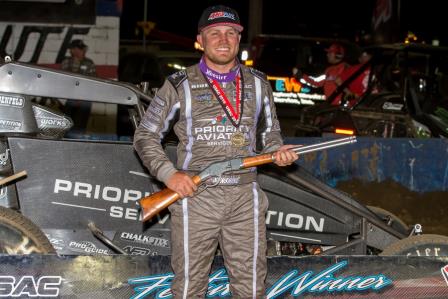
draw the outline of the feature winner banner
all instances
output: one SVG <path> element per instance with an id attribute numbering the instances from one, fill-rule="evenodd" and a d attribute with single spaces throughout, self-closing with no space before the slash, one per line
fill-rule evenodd
<path id="1" fill-rule="evenodd" d="M 403 256 L 389 257 L 367 256 L 312 256 L 302 258 L 274 257 L 268 259 L 268 270 L 266 298 L 296 298 L 309 297 L 318 298 L 340 296 L 347 298 L 448 298 L 448 259 L 440 257 L 409 257 Z M 170 287 L 173 277 L 168 256 L 143 257 L 125 256 L 65 256 L 49 255 L 15 256 L 5 255 L 0 257 L 0 297 L 91 298 L 172 298 Z M 210 274 L 208 290 L 206 298 L 231 298 L 228 278 L 221 257 L 216 257 Z"/>

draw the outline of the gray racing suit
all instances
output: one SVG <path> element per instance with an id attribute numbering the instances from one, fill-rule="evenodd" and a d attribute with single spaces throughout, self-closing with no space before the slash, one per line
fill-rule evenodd
<path id="1" fill-rule="evenodd" d="M 244 83 L 242 118 L 238 129 L 229 121 L 222 107 L 214 96 L 198 66 L 196 65 L 170 76 L 154 97 L 134 135 L 134 146 L 144 164 L 153 176 L 164 183 L 173 174 L 179 170 L 192 174 L 198 173 L 212 163 L 237 157 L 254 155 L 259 147 L 263 152 L 274 151 L 283 144 L 273 101 L 271 89 L 265 75 L 253 69 L 242 66 L 240 70 Z M 234 298 L 260 298 L 264 296 L 264 282 L 266 275 L 266 243 L 265 214 L 268 206 L 267 198 L 256 182 L 256 168 L 237 171 L 217 179 L 218 186 L 209 188 L 193 197 L 183 199 L 170 206 L 172 238 L 172 265 L 175 275 L 172 288 L 175 298 L 203 298 L 207 289 L 207 279 L 218 243 L 222 252 L 229 277 Z M 161 140 L 174 121 L 175 132 L 179 139 L 177 150 L 177 167 L 168 159 L 161 145 Z M 221 83 L 222 88 L 230 100 L 234 102 L 236 90 L 234 83 Z M 241 141 L 241 132 L 245 137 Z"/>

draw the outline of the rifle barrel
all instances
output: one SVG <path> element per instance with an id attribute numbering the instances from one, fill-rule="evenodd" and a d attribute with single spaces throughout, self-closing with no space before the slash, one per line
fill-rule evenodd
<path id="1" fill-rule="evenodd" d="M 292 150 L 298 154 L 301 154 L 316 151 L 334 147 L 342 145 L 347 144 L 355 143 L 357 140 L 356 141 L 356 136 L 351 136 L 349 137 L 336 139 L 329 141 L 316 144 L 308 145 L 304 146 L 300 146 L 292 148 Z"/>

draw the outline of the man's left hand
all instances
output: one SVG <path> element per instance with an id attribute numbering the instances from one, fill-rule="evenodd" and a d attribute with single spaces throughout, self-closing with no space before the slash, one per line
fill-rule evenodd
<path id="1" fill-rule="evenodd" d="M 274 163 L 279 166 L 286 166 L 290 165 L 299 158 L 298 157 L 298 156 L 294 151 L 288 150 L 297 145 L 284 145 L 279 148 L 275 154 L 275 161 Z"/>

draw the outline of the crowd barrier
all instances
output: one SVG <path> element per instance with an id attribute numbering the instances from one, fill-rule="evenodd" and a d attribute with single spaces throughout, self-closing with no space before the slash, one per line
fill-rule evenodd
<path id="1" fill-rule="evenodd" d="M 423 139 L 357 137 L 357 143 L 321 152 L 312 153 L 302 156 L 298 163 L 310 171 L 317 177 L 333 186 L 342 181 L 346 181 L 354 178 L 367 182 L 381 182 L 385 180 L 392 180 L 404 186 L 410 190 L 418 192 L 443 191 L 448 191 L 448 140 L 439 138 Z M 308 144 L 321 142 L 324 138 L 287 138 L 284 143 L 299 144 Z"/>

